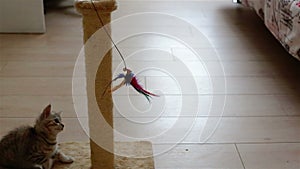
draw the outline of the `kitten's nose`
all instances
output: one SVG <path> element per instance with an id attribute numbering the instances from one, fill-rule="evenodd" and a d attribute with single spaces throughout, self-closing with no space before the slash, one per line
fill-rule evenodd
<path id="1" fill-rule="evenodd" d="M 64 128 L 64 124 L 61 123 L 62 128 Z"/>

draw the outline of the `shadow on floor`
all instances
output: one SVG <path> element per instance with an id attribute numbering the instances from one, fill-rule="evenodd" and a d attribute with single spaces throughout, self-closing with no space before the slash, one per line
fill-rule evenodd
<path id="1" fill-rule="evenodd" d="M 249 48 L 257 49 L 263 58 L 262 60 L 272 57 L 271 61 L 268 62 L 271 69 L 270 71 L 274 72 L 274 77 L 276 80 L 294 91 L 293 95 L 299 96 L 300 101 L 300 91 L 299 87 L 300 81 L 300 61 L 295 58 L 289 54 L 276 38 L 272 35 L 266 27 L 263 22 L 255 12 L 254 10 L 250 11 L 245 7 L 236 5 L 238 6 L 230 8 L 226 8 L 222 9 L 223 16 L 225 21 L 229 23 L 228 25 L 234 30 L 238 33 L 243 35 L 248 43 L 246 44 L 250 44 Z M 249 31 L 250 28 L 253 32 Z M 264 45 L 261 46 L 262 42 Z"/>

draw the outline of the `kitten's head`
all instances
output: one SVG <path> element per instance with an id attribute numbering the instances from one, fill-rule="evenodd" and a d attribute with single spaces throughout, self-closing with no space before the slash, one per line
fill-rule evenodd
<path id="1" fill-rule="evenodd" d="M 64 126 L 61 119 L 61 114 L 62 112 L 57 113 L 53 111 L 51 111 L 51 105 L 49 105 L 43 110 L 42 114 L 38 117 L 36 121 L 35 128 L 37 131 L 42 132 L 48 135 L 49 136 L 55 136 L 60 132 L 63 130 Z"/>

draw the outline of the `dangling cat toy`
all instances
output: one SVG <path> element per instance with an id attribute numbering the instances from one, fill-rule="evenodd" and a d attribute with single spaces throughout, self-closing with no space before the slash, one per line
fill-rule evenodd
<path id="1" fill-rule="evenodd" d="M 113 92 L 121 87 L 126 84 L 126 85 L 130 85 L 129 84 L 138 92 L 144 95 L 149 102 L 150 102 L 150 100 L 151 96 L 155 96 L 158 97 L 158 95 L 156 95 L 146 90 L 139 84 L 137 79 L 130 69 L 127 69 L 125 60 L 122 54 L 116 44 L 113 40 L 109 32 L 106 28 L 103 21 L 100 16 L 93 1 L 94 0 L 91 0 L 91 2 L 99 20 L 106 34 L 109 38 L 119 54 L 123 61 L 125 68 L 122 70 L 127 72 L 125 73 L 127 74 L 119 74 L 116 78 L 111 81 L 105 89 L 102 95 L 102 99 L 108 88 L 110 86 L 112 82 L 116 81 L 117 79 L 124 78 L 124 80 L 118 85 L 114 87 L 109 91 L 112 92 Z"/>
<path id="2" fill-rule="evenodd" d="M 130 85 L 138 92 L 144 95 L 149 102 L 150 102 L 151 95 L 152 96 L 159 97 L 159 95 L 154 94 L 144 89 L 139 83 L 136 77 L 132 72 L 131 70 L 127 68 L 123 68 L 123 71 L 126 71 L 126 74 L 122 73 L 121 73 L 115 78 L 111 81 L 109 85 L 111 85 L 111 83 L 119 79 L 124 78 L 122 82 L 118 85 L 114 87 L 110 90 L 108 91 L 113 92 L 117 90 L 123 86 L 126 85 L 126 86 Z M 106 91 L 106 89 L 103 94 L 104 95 Z"/>

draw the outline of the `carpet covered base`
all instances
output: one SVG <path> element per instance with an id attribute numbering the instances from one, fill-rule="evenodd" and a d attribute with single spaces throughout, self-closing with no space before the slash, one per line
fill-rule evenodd
<path id="1" fill-rule="evenodd" d="M 115 142 L 115 150 L 116 154 L 126 154 L 126 156 L 115 156 L 115 168 L 118 169 L 154 169 L 154 163 L 152 151 L 152 143 L 143 141 L 141 142 Z M 65 154 L 71 156 L 75 158 L 75 162 L 71 164 L 62 164 L 58 162 L 54 164 L 54 169 L 91 169 L 90 152 L 90 146 L 88 142 L 70 142 L 68 143 L 61 143 L 60 148 Z M 145 157 L 143 158 L 135 158 L 137 157 Z"/>

